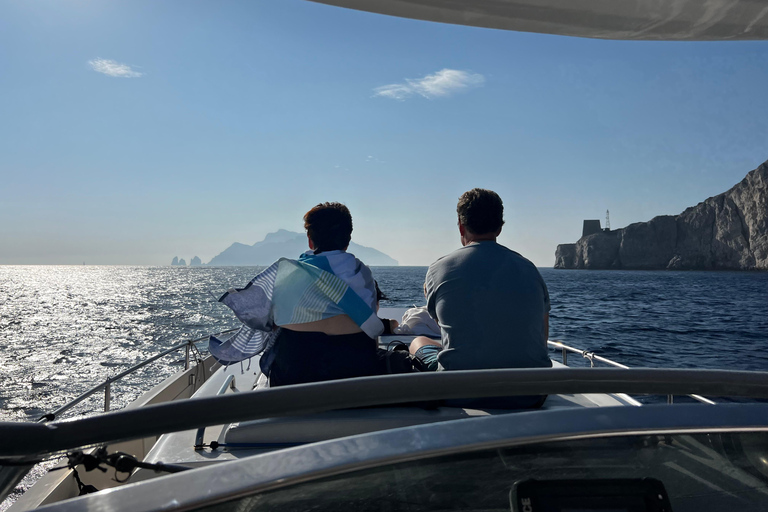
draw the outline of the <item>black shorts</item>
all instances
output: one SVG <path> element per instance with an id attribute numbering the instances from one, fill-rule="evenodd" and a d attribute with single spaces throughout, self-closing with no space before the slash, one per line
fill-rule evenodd
<path id="1" fill-rule="evenodd" d="M 381 373 L 376 341 L 367 336 L 364 332 L 342 335 L 329 335 L 319 332 L 300 332 L 283 328 L 272 349 L 274 352 L 269 377 L 271 387 L 304 383 L 376 375 Z"/>

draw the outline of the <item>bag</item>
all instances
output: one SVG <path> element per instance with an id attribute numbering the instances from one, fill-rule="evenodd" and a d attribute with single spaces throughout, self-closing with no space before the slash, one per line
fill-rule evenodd
<path id="1" fill-rule="evenodd" d="M 396 334 L 407 335 L 421 335 L 439 338 L 442 334 L 439 326 L 435 320 L 430 316 L 426 306 L 409 308 L 404 314 L 400 325 L 392 331 Z"/>
<path id="2" fill-rule="evenodd" d="M 406 351 L 400 350 L 389 350 L 377 348 L 377 357 L 379 361 L 379 373 L 383 375 L 409 373 L 424 371 L 424 367 L 420 360 L 419 360 Z"/>

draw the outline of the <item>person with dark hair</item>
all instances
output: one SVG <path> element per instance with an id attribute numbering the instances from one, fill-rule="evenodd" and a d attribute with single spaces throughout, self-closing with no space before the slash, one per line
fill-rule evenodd
<path id="1" fill-rule="evenodd" d="M 316 205 L 304 215 L 304 225 L 310 246 L 315 252 L 339 250 L 345 251 L 349 245 L 353 228 L 352 217 L 347 207 L 341 203 L 327 202 Z"/>
<path id="2" fill-rule="evenodd" d="M 372 375 L 379 373 L 376 341 L 367 334 L 346 314 L 339 314 L 315 321 L 279 324 L 282 331 L 274 346 L 269 374 L 271 387 L 289 384 Z M 350 242 L 353 226 L 351 214 L 344 204 L 333 202 L 317 204 L 303 216 L 310 251 L 301 256 L 300 261 L 329 271 L 344 281 L 374 312 L 378 309 L 375 283 L 370 269 L 346 251 Z"/>
<path id="3" fill-rule="evenodd" d="M 521 255 L 496 242 L 504 224 L 502 199 L 493 191 L 476 188 L 462 194 L 457 205 L 458 225 L 462 248 L 439 259 L 429 267 L 424 284 L 428 312 L 440 326 L 441 340 L 437 341 L 423 336 L 415 338 L 409 350 L 430 370 L 449 370 L 552 367 L 547 346 L 550 303 L 547 287 L 536 267 Z M 488 407 L 539 407 L 545 397 L 504 397 L 472 405 Z"/>
<path id="4" fill-rule="evenodd" d="M 310 250 L 296 260 L 282 258 L 258 275 L 243 290 L 231 290 L 219 300 L 230 307 L 245 325 L 236 335 L 224 342 L 212 337 L 209 346 L 211 353 L 224 364 L 240 361 L 262 353 L 259 363 L 272 387 L 293 384 L 410 371 L 419 363 L 408 354 L 394 354 L 378 348 L 377 338 L 388 327 L 397 326 L 395 321 L 379 319 L 377 315 L 380 292 L 369 268 L 346 251 L 351 240 L 352 218 L 348 208 L 341 203 L 327 202 L 314 207 L 303 216 Z"/>

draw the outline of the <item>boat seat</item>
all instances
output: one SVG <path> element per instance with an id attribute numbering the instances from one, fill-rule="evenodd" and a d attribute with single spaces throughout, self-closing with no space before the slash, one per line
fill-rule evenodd
<path id="1" fill-rule="evenodd" d="M 220 439 L 227 447 L 262 448 L 295 445 L 378 431 L 444 421 L 483 416 L 531 411 L 531 409 L 474 409 L 444 406 L 433 408 L 425 408 L 413 406 L 387 406 L 330 411 L 310 415 L 263 419 L 231 424 Z M 588 407 L 624 405 L 619 401 L 609 395 L 550 395 L 541 408 L 545 410 L 579 407 Z"/>
<path id="2" fill-rule="evenodd" d="M 330 411 L 312 415 L 265 419 L 236 423 L 229 426 L 223 438 L 225 445 L 231 448 L 244 447 L 242 448 L 289 446 L 384 430 L 450 420 L 489 415 L 495 413 L 491 411 L 443 407 L 429 409 L 417 407 L 377 407 L 370 408 Z M 514 411 L 495 411 L 508 413 Z"/>
<path id="3" fill-rule="evenodd" d="M 433 408 L 425 408 L 413 406 L 387 406 L 329 411 L 310 415 L 263 419 L 230 424 L 219 440 L 230 448 L 273 448 L 296 445 L 384 430 L 437 422 L 492 415 L 525 412 L 532 409 L 474 409 L 444 406 Z M 578 407 L 596 407 L 600 405 L 621 405 L 617 399 L 602 395 L 551 395 L 547 399 L 541 409 L 547 410 Z"/>
<path id="4" fill-rule="evenodd" d="M 275 448 L 321 441 L 371 432 L 451 420 L 482 416 L 530 411 L 532 409 L 477 409 L 443 406 L 431 408 L 404 405 L 338 410 L 309 415 L 262 419 L 230 424 L 219 438 L 219 442 L 230 448 Z M 588 407 L 625 405 L 613 395 L 603 395 L 581 394 L 579 395 L 550 395 L 541 408 L 546 410 L 576 407 Z M 256 388 L 266 388 L 267 384 L 265 376 L 260 374 Z M 561 363 L 553 361 L 553 368 L 565 368 Z"/>

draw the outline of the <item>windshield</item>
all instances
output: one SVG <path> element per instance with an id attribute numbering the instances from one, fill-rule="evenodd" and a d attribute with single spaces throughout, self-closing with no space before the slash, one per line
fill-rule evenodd
<path id="1" fill-rule="evenodd" d="M 510 493 L 522 482 L 533 480 L 540 482 L 556 481 L 559 488 L 581 484 L 580 491 L 572 490 L 562 504 L 565 508 L 545 510 L 582 510 L 586 500 L 600 498 L 601 491 L 590 486 L 597 480 L 607 480 L 623 486 L 624 501 L 614 502 L 613 506 L 592 502 L 592 510 L 657 510 L 632 504 L 627 482 L 651 478 L 660 481 L 674 511 L 763 510 L 768 496 L 768 481 L 764 456 L 768 447 L 766 435 L 754 434 L 673 435 L 667 436 L 634 436 L 541 444 L 433 458 L 362 471 L 286 487 L 204 509 L 209 511 L 252 510 L 291 511 L 359 510 L 363 511 L 438 510 L 511 510 Z"/>

